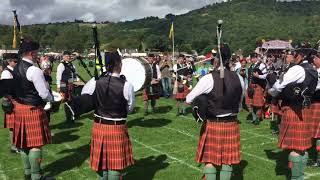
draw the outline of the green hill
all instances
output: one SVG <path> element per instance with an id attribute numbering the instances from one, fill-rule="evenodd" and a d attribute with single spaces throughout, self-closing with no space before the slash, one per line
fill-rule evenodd
<path id="1" fill-rule="evenodd" d="M 234 0 L 229 2 L 210 5 L 190 12 L 186 14 L 175 16 L 175 29 L 176 49 L 182 51 L 189 51 L 193 49 L 203 53 L 214 46 L 215 40 L 216 23 L 218 19 L 224 19 L 223 30 L 223 41 L 229 43 L 234 50 L 240 48 L 247 53 L 253 50 L 260 39 L 292 39 L 294 43 L 307 40 L 314 43 L 320 39 L 319 35 L 320 13 L 320 1 L 278 2 L 274 0 Z M 98 26 L 99 30 L 100 40 L 103 48 L 113 47 L 143 49 L 157 49 L 163 51 L 170 51 L 172 47 L 168 35 L 170 24 L 170 14 L 165 18 L 149 17 L 142 19 L 131 21 L 115 23 L 105 23 Z M 69 49 L 73 49 L 81 51 L 92 46 L 92 31 L 89 23 L 71 22 L 23 26 L 24 36 L 29 36 L 41 42 L 42 48 L 49 47 L 54 50 Z M 12 39 L 12 27 L 6 26 L 0 26 L 0 47 L 10 47 Z"/>

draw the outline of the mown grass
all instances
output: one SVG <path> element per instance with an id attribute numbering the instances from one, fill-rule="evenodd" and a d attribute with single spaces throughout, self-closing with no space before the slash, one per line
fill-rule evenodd
<path id="1" fill-rule="evenodd" d="M 124 179 L 139 180 L 148 180 L 152 179 L 165 180 L 193 180 L 200 179 L 202 175 L 202 165 L 197 164 L 194 160 L 197 146 L 200 127 L 193 119 L 189 113 L 186 117 L 177 117 L 175 103 L 173 99 L 160 99 L 157 104 L 157 113 L 144 117 L 143 112 L 143 106 L 141 96 L 138 92 L 135 110 L 129 116 L 128 124 L 130 137 L 133 145 L 135 165 L 124 170 Z M 95 173 L 89 167 L 90 141 L 91 136 L 92 118 L 91 114 L 84 115 L 76 122 L 75 126 L 71 126 L 66 123 L 62 105 L 59 112 L 52 115 L 50 126 L 54 134 L 53 143 L 44 147 L 44 155 L 43 170 L 47 175 L 54 176 L 58 179 L 69 180 L 94 180 L 96 177 Z M 253 180 L 284 180 L 289 172 L 286 166 L 287 154 L 277 148 L 277 137 L 271 134 L 269 127 L 269 120 L 266 120 L 258 126 L 254 126 L 246 121 L 247 112 L 241 112 L 239 115 L 241 131 L 241 142 L 242 160 L 240 165 L 234 167 L 235 169 L 232 179 L 236 180 L 240 179 Z M 8 130 L 2 128 L 0 131 L 0 179 L 7 179 L 11 180 L 22 179 L 23 175 L 22 164 L 20 160 L 20 156 L 9 152 L 9 141 Z M 319 169 L 308 167 L 306 171 L 308 179 L 320 179 Z M 2 124 L 4 114 L 0 112 L 0 124 Z M 80 68 L 79 72 L 84 75 L 83 69 Z"/>

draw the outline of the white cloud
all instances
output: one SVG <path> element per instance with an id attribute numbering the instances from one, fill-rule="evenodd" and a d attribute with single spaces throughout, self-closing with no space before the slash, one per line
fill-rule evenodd
<path id="1" fill-rule="evenodd" d="M 131 20 L 148 16 L 156 16 L 163 17 L 167 14 L 171 13 L 176 14 L 182 14 L 194 9 L 200 8 L 208 4 L 212 4 L 212 3 L 225 1 L 227 0 L 1 0 L 0 7 L 0 24 L 12 24 L 12 9 L 17 9 L 21 24 L 46 23 L 51 22 L 72 21 L 75 19 L 82 19 L 88 21 L 118 21 Z"/>

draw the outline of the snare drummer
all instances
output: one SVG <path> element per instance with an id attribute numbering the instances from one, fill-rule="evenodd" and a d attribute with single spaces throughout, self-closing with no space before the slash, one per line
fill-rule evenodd
<path id="1" fill-rule="evenodd" d="M 121 57 L 117 52 L 109 54 L 109 65 L 107 71 L 106 75 L 101 76 L 96 82 L 92 79 L 85 89 L 87 94 L 92 94 L 95 92 L 96 101 L 95 102 L 95 117 L 92 132 L 90 163 L 91 169 L 97 172 L 98 179 L 118 180 L 121 179 L 121 171 L 134 163 L 133 158 L 132 147 L 128 133 L 128 129 L 126 123 L 127 115 L 133 108 L 135 99 L 133 86 L 126 80 L 120 77 L 121 67 L 122 69 Z"/>
<path id="2" fill-rule="evenodd" d="M 161 77 L 161 73 L 159 65 L 157 63 L 156 59 L 153 54 L 150 54 L 148 58 L 149 63 L 152 67 L 152 72 L 153 78 L 152 76 L 151 86 L 145 88 L 143 92 L 144 110 L 146 115 L 148 114 L 148 110 L 149 100 L 151 101 L 152 113 L 155 111 L 156 99 L 158 99 L 160 97 L 161 91 L 161 87 L 160 83 Z"/>
<path id="3" fill-rule="evenodd" d="M 64 95 L 64 99 L 67 100 L 71 100 L 72 98 L 72 93 L 74 89 L 74 82 L 79 81 L 79 79 L 76 74 L 76 68 L 72 63 L 71 54 L 72 53 L 68 51 L 64 51 L 63 54 L 63 59 L 59 65 L 58 64 L 56 77 L 57 83 L 57 92 L 61 93 Z"/>

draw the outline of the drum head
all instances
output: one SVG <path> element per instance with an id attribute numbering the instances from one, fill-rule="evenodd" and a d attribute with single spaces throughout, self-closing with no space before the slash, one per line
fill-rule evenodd
<path id="1" fill-rule="evenodd" d="M 151 75 L 150 74 L 151 67 L 147 62 L 147 61 L 143 59 L 130 58 L 126 58 L 122 60 L 122 68 L 121 75 L 123 75 L 127 78 L 125 79 L 132 84 L 134 88 L 135 93 L 136 92 L 142 89 L 146 84 L 150 83 L 149 76 L 153 76 Z"/>

